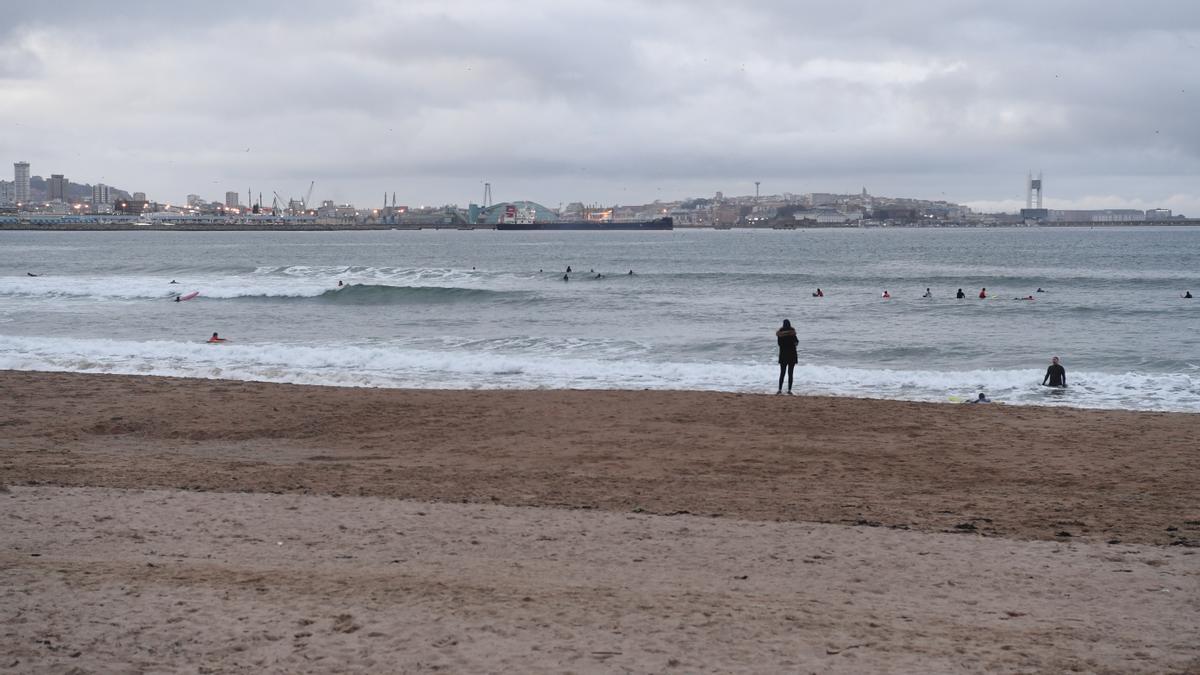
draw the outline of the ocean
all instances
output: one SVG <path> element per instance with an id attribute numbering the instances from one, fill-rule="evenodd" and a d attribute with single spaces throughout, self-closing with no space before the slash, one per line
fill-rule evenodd
<path id="1" fill-rule="evenodd" d="M 796 393 L 944 402 L 986 393 L 996 401 L 1016 404 L 1200 412 L 1200 301 L 1180 298 L 1188 290 L 1200 295 L 1200 227 L 1105 228 L 766 230 L 635 232 L 352 231 L 332 232 L 0 232 L 0 369 L 140 374 L 367 387 L 483 389 L 658 389 L 774 393 L 778 373 L 775 331 L 785 317 L 797 327 L 800 338 Z M 1053 355 L 1062 357 L 1070 387 L 1053 391 L 1039 385 Z M 204 343 L 214 330 L 231 341 L 217 346 Z M 173 303 L 172 294 L 200 291 L 194 300 Z"/>

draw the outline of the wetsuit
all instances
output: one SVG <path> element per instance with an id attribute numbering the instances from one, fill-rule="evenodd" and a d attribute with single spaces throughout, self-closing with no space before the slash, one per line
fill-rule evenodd
<path id="1" fill-rule="evenodd" d="M 1048 368 L 1042 384 L 1054 387 L 1066 387 L 1066 381 L 1065 368 L 1060 364 L 1051 364 Z"/>
<path id="2" fill-rule="evenodd" d="M 795 329 L 782 329 L 777 332 L 777 339 L 779 350 L 779 357 L 780 371 L 778 387 L 777 391 L 782 391 L 784 379 L 786 374 L 789 394 L 792 388 L 794 367 L 798 361 L 797 346 L 799 341 Z"/>
<path id="3" fill-rule="evenodd" d="M 957 299 L 961 299 L 965 298 L 965 294 L 961 289 L 957 292 L 956 297 Z"/>

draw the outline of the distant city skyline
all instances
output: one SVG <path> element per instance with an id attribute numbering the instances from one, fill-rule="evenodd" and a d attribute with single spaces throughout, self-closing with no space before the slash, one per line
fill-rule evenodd
<path id="1" fill-rule="evenodd" d="M 193 6 L 135 0 L 108 5 L 66 0 L 51 6 L 25 2 L 6 8 L 0 31 L 0 129 L 0 158 L 31 161 L 34 174 L 145 192 L 158 201 L 184 202 L 188 193 L 223 202 L 226 191 L 302 198 L 314 180 L 313 200 L 377 204 L 385 192 L 410 205 L 480 202 L 487 181 L 496 200 L 627 204 L 727 194 L 820 192 L 881 194 L 960 203 L 979 211 L 1016 211 L 1025 205 L 1026 174 L 1044 171 L 1046 208 L 1164 208 L 1200 214 L 1200 131 L 1193 122 L 1200 105 L 1200 6 L 1175 2 L 894 2 L 793 3 L 639 2 L 608 3 L 417 1 L 404 3 L 224 0 Z"/>
<path id="2" fill-rule="evenodd" d="M 181 199 L 163 199 L 137 191 L 119 188 L 132 194 L 134 199 L 148 200 L 159 205 L 197 207 L 203 205 L 215 204 L 230 208 L 249 207 L 261 200 L 264 208 L 277 204 L 281 208 L 298 203 L 304 203 L 304 199 L 279 195 L 278 202 L 274 193 L 269 196 L 259 192 L 224 191 L 223 195 L 209 195 L 190 193 Z M 647 202 L 593 202 L 586 200 L 559 200 L 556 205 L 583 203 L 607 206 L 630 206 L 655 202 L 678 203 L 696 199 L 745 199 L 750 197 L 768 199 L 790 195 L 794 196 L 857 195 L 855 191 L 833 192 L 802 192 L 784 191 L 762 195 L 757 181 L 753 194 L 726 194 L 720 190 L 710 195 L 689 195 L 661 196 Z M 951 199 L 927 199 L 906 194 L 872 195 L 892 199 L 914 199 L 922 201 L 943 202 L 967 206 L 977 213 L 1017 213 L 1030 206 L 1043 207 L 1042 191 L 1043 175 L 1039 171 L 1036 180 L 1032 171 L 1025 178 L 1026 192 L 1025 201 L 1014 207 L 982 209 Z M 33 171 L 30 161 L 14 163 L 14 181 L 6 182 L 0 178 L 0 185 L 12 186 L 10 197 L 17 194 L 23 181 L 26 196 L 30 191 L 29 184 L 32 176 L 44 180 L 47 187 L 45 198 L 49 201 L 62 200 L 70 181 L 60 174 L 51 174 L 50 178 L 44 178 Z M 1046 200 L 1045 207 L 1052 211 L 1092 210 L 1097 211 L 1128 209 L 1147 211 L 1173 211 L 1170 207 L 1132 205 L 1128 204 L 1087 207 L 1073 205 L 1070 201 L 1062 200 L 1056 205 L 1053 200 Z M 488 191 L 478 199 L 470 198 L 455 202 L 431 202 L 418 199 L 403 205 L 412 208 L 422 208 L 453 205 L 459 207 L 491 200 L 490 183 L 484 183 Z M 111 204 L 113 200 L 110 194 L 111 187 L 102 183 L 90 184 L 92 192 L 91 204 Z M 386 194 L 378 202 L 348 203 L 360 209 L 377 208 L 382 205 L 397 203 L 393 192 L 389 203 Z M 314 208 L 327 200 L 312 198 L 306 207 Z M 522 196 L 498 201 L 526 201 Z M 860 191 L 864 198 L 870 193 L 865 186 Z M 1036 205 L 1030 202 L 1032 193 L 1037 195 Z M 1182 211 L 1175 211 L 1177 215 L 1186 216 Z M 0 206 L 5 202 L 0 193 Z M 27 198 L 13 201 L 31 201 Z M 81 185 L 90 185 L 84 180 Z"/>

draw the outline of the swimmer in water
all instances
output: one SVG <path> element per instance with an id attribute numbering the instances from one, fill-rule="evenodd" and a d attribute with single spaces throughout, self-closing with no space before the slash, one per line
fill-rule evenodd
<path id="1" fill-rule="evenodd" d="M 1044 386 L 1064 388 L 1067 386 L 1065 369 L 1060 363 L 1059 357 L 1053 356 L 1051 365 L 1048 368 L 1042 384 Z"/>
<path id="2" fill-rule="evenodd" d="M 569 281 L 569 274 L 564 274 L 562 278 L 563 281 L 565 282 Z"/>
<path id="3" fill-rule="evenodd" d="M 1037 293 L 1044 293 L 1047 291 L 1045 291 L 1040 287 L 1039 286 L 1036 290 Z"/>
<path id="4" fill-rule="evenodd" d="M 824 295 L 823 292 L 821 288 L 817 288 L 816 291 L 811 296 L 821 298 L 825 296 Z"/>
<path id="5" fill-rule="evenodd" d="M 987 297 L 986 288 L 981 288 L 981 290 L 978 297 L 981 299 L 986 299 Z"/>
<path id="6" fill-rule="evenodd" d="M 891 298 L 890 293 L 886 290 L 884 290 L 882 294 L 882 298 L 885 299 L 889 299 Z"/>
<path id="7" fill-rule="evenodd" d="M 927 287 L 927 288 L 925 292 L 922 297 L 925 298 L 932 298 L 932 294 L 930 288 Z"/>
<path id="8" fill-rule="evenodd" d="M 38 275 L 31 272 L 27 272 L 27 276 L 32 277 L 37 277 Z"/>
<path id="9" fill-rule="evenodd" d="M 1193 297 L 1190 291 L 1186 291 L 1182 298 L 1187 299 L 1193 299 Z"/>
<path id="10" fill-rule="evenodd" d="M 178 282 L 174 279 L 170 281 L 169 284 L 178 284 Z"/>
<path id="11" fill-rule="evenodd" d="M 959 299 L 963 299 L 965 298 L 965 294 L 963 290 L 964 289 L 959 288 L 956 294 L 956 298 Z"/>
<path id="12" fill-rule="evenodd" d="M 219 337 L 218 333 L 214 332 L 211 337 L 206 341 L 209 343 L 219 343 L 228 341 L 224 338 Z"/>

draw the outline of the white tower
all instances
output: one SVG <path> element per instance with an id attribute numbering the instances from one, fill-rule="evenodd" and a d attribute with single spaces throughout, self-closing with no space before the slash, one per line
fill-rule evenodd
<path id="1" fill-rule="evenodd" d="M 1027 176 L 1027 192 L 1026 209 L 1043 209 L 1043 184 L 1042 173 L 1040 170 L 1037 178 L 1034 178 L 1031 171 Z"/>

